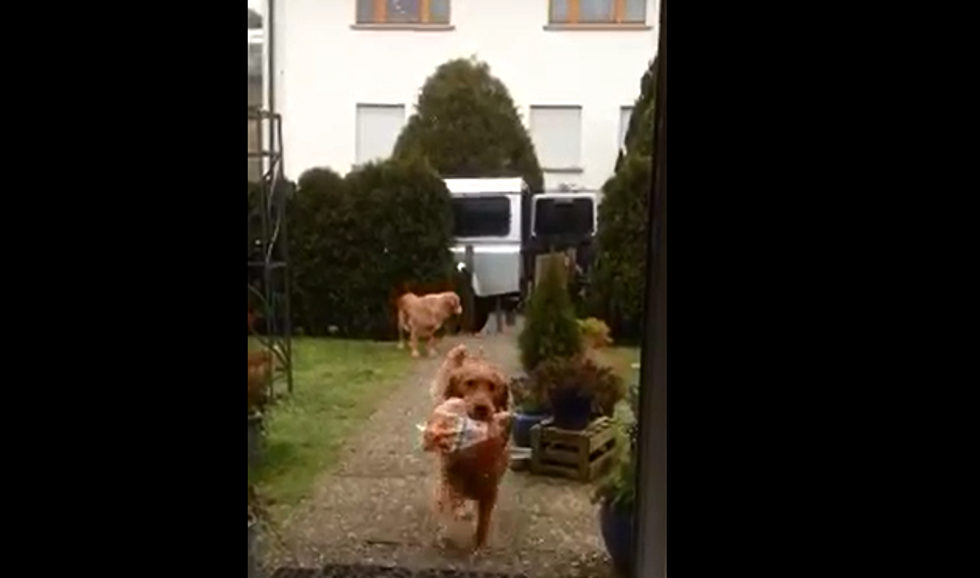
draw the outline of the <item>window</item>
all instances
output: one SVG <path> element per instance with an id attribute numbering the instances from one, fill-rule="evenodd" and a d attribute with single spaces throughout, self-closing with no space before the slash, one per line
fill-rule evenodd
<path id="1" fill-rule="evenodd" d="M 553 172 L 581 172 L 581 148 L 582 108 L 577 106 L 532 106 L 530 118 L 531 135 L 543 170 Z"/>
<path id="2" fill-rule="evenodd" d="M 557 198 L 537 199 L 534 218 L 534 232 L 536 237 L 555 237 L 568 236 L 579 238 L 593 234 L 595 225 L 594 204 L 591 198 Z"/>
<path id="3" fill-rule="evenodd" d="M 647 0 L 551 0 L 550 11 L 550 24 L 646 24 Z"/>
<path id="4" fill-rule="evenodd" d="M 416 24 L 421 25 L 430 24 L 445 25 L 450 23 L 450 0 L 357 0 L 357 24 Z"/>
<path id="5" fill-rule="evenodd" d="M 619 133 L 618 145 L 620 150 L 623 150 L 625 146 L 626 138 L 629 128 L 633 111 L 633 106 L 625 106 L 620 108 Z"/>
<path id="6" fill-rule="evenodd" d="M 373 161 L 386 159 L 392 154 L 395 143 L 405 123 L 405 105 L 377 105 L 359 104 L 356 110 L 356 164 L 363 164 Z"/>
<path id="7" fill-rule="evenodd" d="M 457 197 L 452 200 L 454 219 L 454 236 L 458 238 L 489 237 L 505 237 L 510 234 L 511 224 L 511 204 L 509 198 L 502 196 L 498 197 Z"/>

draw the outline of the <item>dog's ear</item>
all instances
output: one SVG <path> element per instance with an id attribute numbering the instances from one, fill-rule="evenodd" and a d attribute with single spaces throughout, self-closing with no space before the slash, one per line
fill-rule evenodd
<path id="1" fill-rule="evenodd" d="M 500 373 L 495 371 L 493 377 L 495 385 L 495 393 L 493 402 L 497 413 L 501 412 L 510 411 L 510 389 L 508 380 Z"/>
<path id="2" fill-rule="evenodd" d="M 449 292 L 443 295 L 441 299 L 445 315 L 449 316 L 454 315 L 456 311 L 460 308 L 460 302 L 458 296 L 454 293 Z"/>
<path id="3" fill-rule="evenodd" d="M 462 376 L 460 372 L 454 371 L 449 374 L 443 394 L 443 399 L 459 398 L 463 398 L 464 396 L 462 389 Z"/>
<path id="4" fill-rule="evenodd" d="M 457 367 L 462 365 L 468 354 L 467 346 L 461 344 L 455 347 L 447 354 L 447 358 Z"/>

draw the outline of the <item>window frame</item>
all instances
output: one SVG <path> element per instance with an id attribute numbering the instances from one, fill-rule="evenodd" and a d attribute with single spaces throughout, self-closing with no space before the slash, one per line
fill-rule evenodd
<path id="1" fill-rule="evenodd" d="M 568 18 L 563 21 L 553 20 L 553 5 L 555 0 L 548 0 L 548 27 L 601 28 L 649 28 L 649 3 L 645 2 L 644 16 L 642 20 L 626 20 L 626 0 L 613 0 L 613 7 L 614 17 L 606 21 L 580 21 L 581 8 L 580 4 L 581 0 L 567 0 L 568 6 Z"/>
<path id="2" fill-rule="evenodd" d="M 412 29 L 424 28 L 441 29 L 452 29 L 452 0 L 447 0 L 449 11 L 446 22 L 432 22 L 432 0 L 418 0 L 419 12 L 417 20 L 411 21 L 388 21 L 387 16 L 387 0 L 356 0 L 354 4 L 355 14 L 353 28 L 381 28 Z M 372 17 L 370 21 L 358 21 L 360 2 L 370 2 L 372 6 Z"/>

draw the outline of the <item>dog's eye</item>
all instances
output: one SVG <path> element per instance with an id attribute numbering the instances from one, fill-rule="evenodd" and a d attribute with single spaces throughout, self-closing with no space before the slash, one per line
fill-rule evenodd
<path id="1" fill-rule="evenodd" d="M 474 380 L 467 380 L 464 385 L 468 388 L 471 389 L 475 387 L 476 383 Z"/>

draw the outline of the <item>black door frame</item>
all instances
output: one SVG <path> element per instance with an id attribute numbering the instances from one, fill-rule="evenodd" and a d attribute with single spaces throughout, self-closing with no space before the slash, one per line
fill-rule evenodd
<path id="1" fill-rule="evenodd" d="M 637 506 L 634 577 L 665 578 L 667 565 L 667 407 L 666 329 L 667 233 L 666 217 L 667 203 L 667 31 L 666 0 L 661 0 L 660 15 L 657 82 L 655 98 L 655 138 L 653 187 L 650 206 L 650 236 L 648 254 L 646 312 L 640 402 L 640 421 Z"/>

